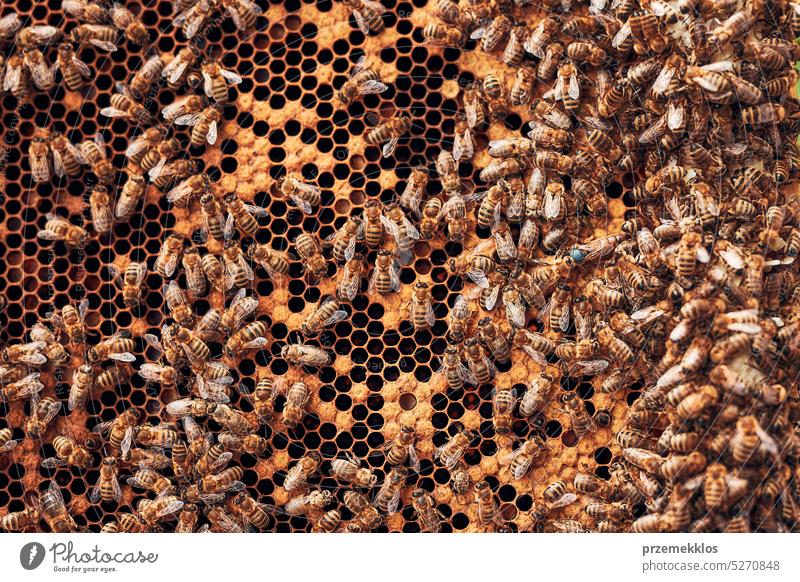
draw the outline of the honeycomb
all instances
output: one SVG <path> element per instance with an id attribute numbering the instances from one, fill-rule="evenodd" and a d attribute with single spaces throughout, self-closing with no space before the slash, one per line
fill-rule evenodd
<path id="1" fill-rule="evenodd" d="M 479 433 L 464 456 L 472 482 L 485 480 L 491 488 L 506 527 L 514 531 L 529 528 L 527 515 L 547 485 L 560 480 L 570 484 L 578 471 L 609 479 L 611 464 L 622 452 L 612 436 L 624 427 L 627 410 L 639 395 L 635 384 L 619 394 L 599 391 L 600 378 L 567 377 L 554 365 L 543 366 L 524 358 L 500 365 L 493 383 L 450 391 L 437 369 L 447 346 L 448 316 L 466 281 L 448 270 L 448 262 L 492 235 L 472 229 L 462 246 L 440 237 L 415 243 L 413 261 L 400 270 L 401 291 L 385 297 L 366 293 L 365 284 L 347 309 L 349 318 L 322 332 L 316 343 L 335 352 L 335 361 L 316 370 L 288 365 L 280 351 L 323 298 L 335 292 L 338 265 L 328 260 L 328 275 L 316 284 L 304 277 L 301 260 L 291 259 L 289 277 L 277 282 L 259 268 L 248 292 L 258 298 L 257 317 L 269 326 L 268 345 L 236 357 L 234 381 L 251 391 L 265 374 L 311 387 L 311 399 L 301 424 L 291 430 L 273 422 L 258 431 L 270 444 L 264 455 L 237 454 L 247 494 L 263 503 L 283 507 L 292 497 L 282 488 L 289 468 L 312 450 L 323 456 L 322 470 L 310 478 L 310 485 L 335 492 L 343 524 L 353 517 L 344 506 L 342 484 L 329 476 L 331 460 L 350 454 L 365 461 L 381 483 L 389 469 L 384 446 L 406 425 L 415 427 L 421 468 L 406 478 L 399 510 L 374 531 L 420 532 L 410 495 L 416 487 L 432 492 L 443 519 L 442 531 L 476 532 L 494 529 L 480 523 L 472 496 L 458 497 L 450 489 L 450 470 L 433 461 L 434 451 L 463 428 Z M 303 231 L 325 239 L 369 201 L 394 202 L 415 166 L 431 167 L 442 148 L 451 149 L 461 89 L 490 73 L 510 82 L 516 69 L 474 50 L 476 41 L 468 41 L 465 51 L 424 43 L 423 28 L 436 20 L 430 0 L 383 0 L 385 31 L 364 36 L 345 5 L 329 0 L 266 2 L 252 32 L 239 32 L 231 19 L 218 18 L 204 32 L 206 51 L 244 79 L 231 90 L 217 144 L 190 151 L 221 196 L 234 192 L 244 201 L 267 210 L 251 243 L 267 243 L 279 251 L 291 250 L 295 237 Z M 79 54 L 95 74 L 85 95 L 58 88 L 49 95 L 37 90 L 26 99 L 3 96 L 3 197 L 0 212 L 0 291 L 8 302 L 2 317 L 4 344 L 24 342 L 31 327 L 55 309 L 87 299 L 89 344 L 123 330 L 135 337 L 137 364 L 153 360 L 143 335 L 156 334 L 169 319 L 160 276 L 149 270 L 142 306 L 128 309 L 108 267 L 123 270 L 130 261 L 154 262 L 168 234 L 178 233 L 218 255 L 224 249 L 220 241 L 194 239 L 203 222 L 198 211 L 171 205 L 160 190 L 150 186 L 143 204 L 129 222 L 115 223 L 110 233 L 96 235 L 90 226 L 87 175 L 35 184 L 27 154 L 36 128 L 47 127 L 78 143 L 103 132 L 117 173 L 116 188 L 127 180 L 125 154 L 134 124 L 102 116 L 118 81 L 130 78 L 152 50 L 171 55 L 188 42 L 173 24 L 172 2 L 126 2 L 151 32 L 152 48 L 124 42 L 113 54 L 85 47 Z M 160 388 L 133 374 L 109 390 L 95 390 L 85 408 L 68 413 L 65 405 L 41 440 L 26 438 L 22 428 L 31 409 L 27 402 L 0 403 L 0 427 L 11 427 L 19 445 L 0 459 L 0 515 L 23 510 L 29 491 L 42 491 L 55 480 L 78 527 L 95 533 L 123 512 L 132 513 L 146 493 L 123 483 L 120 503 L 90 503 L 87 493 L 99 477 L 102 452 L 92 428 L 132 408 L 142 412 L 142 424 L 172 422 L 165 405 L 187 394 L 185 389 Z M 579 439 L 557 398 L 545 409 L 540 430 L 517 415 L 510 435 L 496 435 L 492 422 L 492 391 L 513 388 L 524 395 L 530 379 L 545 371 L 555 376 L 561 392 L 575 392 L 599 427 Z M 476 139 L 476 157 L 460 163 L 459 175 L 468 193 L 483 185 L 477 174 L 492 161 L 484 149 L 489 140 L 525 133 L 526 107 L 518 107 Z M 389 89 L 342 108 L 335 94 L 362 53 Z M 386 119 L 406 111 L 414 122 L 391 158 L 364 142 L 372 113 Z M 607 211 L 590 234 L 615 233 L 634 212 L 631 176 L 606 185 Z M 42 469 L 41 460 L 53 456 L 52 438 L 62 433 L 95 446 L 91 468 Z M 15 10 L 23 20 L 71 29 L 77 21 L 62 11 L 59 0 L 42 3 L 17 0 L 4 4 L 2 16 Z M 274 181 L 291 174 L 321 187 L 322 201 L 310 216 L 274 193 Z M 522 479 L 513 479 L 503 458 L 535 431 L 547 440 L 548 454 Z M 37 239 L 49 213 L 56 213 L 93 233 L 84 250 Z M 414 330 L 407 310 L 417 281 L 430 284 L 436 322 L 429 330 Z M 43 394 L 66 402 L 74 370 L 82 360 L 76 354 L 62 372 L 42 373 Z M 279 532 L 312 531 L 312 520 L 276 511 L 267 529 Z M 226 307 L 226 296 L 214 290 L 191 305 L 195 315 Z M 590 525 L 583 500 L 556 512 L 557 517 Z M 146 105 L 153 114 L 176 100 L 176 93 L 163 85 Z M 250 400 L 231 390 L 231 406 L 250 412 Z M 202 423 L 214 433 L 222 429 L 211 417 Z M 434 176 L 427 193 L 437 194 L 442 186 Z M 222 345 L 211 342 L 212 357 L 220 357 Z M 542 327 L 533 317 L 530 329 Z"/>

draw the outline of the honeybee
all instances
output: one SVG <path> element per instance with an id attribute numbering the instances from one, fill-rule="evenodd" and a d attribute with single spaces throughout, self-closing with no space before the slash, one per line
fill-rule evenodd
<path id="1" fill-rule="evenodd" d="M 568 111 L 576 111 L 580 104 L 580 83 L 578 76 L 577 69 L 570 62 L 558 68 L 556 83 L 553 92 L 553 98 L 557 101 L 562 101 L 565 109 Z"/>
<path id="2" fill-rule="evenodd" d="M 357 487 L 370 488 L 376 486 L 378 478 L 371 469 L 362 467 L 361 461 L 350 455 L 345 459 L 334 459 L 331 464 L 331 476 L 345 483 L 352 484 Z"/>
<path id="3" fill-rule="evenodd" d="M 513 413 L 518 402 L 516 389 L 494 389 L 492 399 L 492 417 L 494 430 L 499 435 L 507 435 L 511 430 L 511 426 L 513 422 Z"/>
<path id="4" fill-rule="evenodd" d="M 27 436 L 33 439 L 41 439 L 48 426 L 55 418 L 61 410 L 61 402 L 57 401 L 50 397 L 39 398 L 38 393 L 34 392 L 31 396 L 31 410 L 30 417 L 27 419 L 25 429 Z"/>
<path id="5" fill-rule="evenodd" d="M 218 138 L 219 126 L 223 119 L 223 107 L 220 103 L 216 103 L 204 109 L 198 114 L 193 126 L 190 138 L 190 146 L 197 148 L 201 148 L 207 143 L 214 146 Z"/>
<path id="6" fill-rule="evenodd" d="M 401 285 L 399 275 L 397 263 L 389 250 L 379 250 L 375 262 L 375 266 L 369 282 L 368 291 L 370 293 L 378 292 L 379 294 L 384 295 L 399 291 Z"/>
<path id="7" fill-rule="evenodd" d="M 12 440 L 13 433 L 10 428 L 5 428 L 0 431 L 0 454 L 10 452 L 19 442 L 13 439 Z"/>
<path id="8" fill-rule="evenodd" d="M 226 505 L 234 515 L 238 514 L 258 529 L 266 529 L 269 524 L 269 515 L 274 512 L 274 507 L 270 505 L 257 502 L 245 492 L 243 490 L 227 501 Z"/>
<path id="9" fill-rule="evenodd" d="M 218 103 L 224 103 L 228 101 L 228 89 L 229 85 L 238 85 L 242 83 L 242 78 L 234 72 L 222 68 L 217 60 L 207 60 L 202 65 L 202 74 L 204 82 L 203 88 L 206 95 Z"/>
<path id="10" fill-rule="evenodd" d="M 348 79 L 342 86 L 337 93 L 337 98 L 342 105 L 346 106 L 353 102 L 360 97 L 365 95 L 382 93 L 388 89 L 388 86 L 381 82 L 379 75 L 373 70 L 365 67 L 366 56 L 361 56 L 350 72 Z"/>
<path id="11" fill-rule="evenodd" d="M 408 471 L 403 467 L 393 467 L 386 476 L 383 483 L 375 496 L 374 503 L 375 507 L 386 514 L 390 515 L 396 512 L 399 507 L 400 497 Z"/>
<path id="12" fill-rule="evenodd" d="M 351 260 L 346 262 L 343 268 L 338 282 L 336 286 L 336 297 L 341 301 L 353 301 L 361 286 L 361 280 L 364 270 L 364 259 L 363 255 L 356 253 Z"/>
<path id="13" fill-rule="evenodd" d="M 109 16 L 108 10 L 99 3 L 88 0 L 63 0 L 62 7 L 66 12 L 80 21 L 97 24 L 102 24 L 108 22 Z"/>
<path id="14" fill-rule="evenodd" d="M 106 435 L 108 435 L 108 443 L 112 449 L 116 453 L 128 451 L 131 447 L 134 433 L 133 429 L 137 424 L 142 414 L 136 409 L 130 408 L 112 420 L 100 423 L 96 425 L 92 428 L 92 433 Z"/>
<path id="15" fill-rule="evenodd" d="M 55 481 L 51 481 L 46 491 L 42 492 L 37 496 L 33 496 L 31 499 L 33 506 L 46 522 L 53 533 L 69 533 L 77 530 L 77 525 L 67 509 L 61 492 Z"/>
<path id="16" fill-rule="evenodd" d="M 5 42 L 13 39 L 16 37 L 17 33 L 22 26 L 22 21 L 16 12 L 11 12 L 0 18 L 0 42 Z"/>
<path id="17" fill-rule="evenodd" d="M 179 50 L 163 68 L 161 72 L 161 76 L 166 79 L 168 86 L 174 90 L 185 84 L 189 84 L 190 78 L 194 73 L 201 56 L 201 52 L 198 46 L 193 43 L 189 43 L 189 45 Z"/>
<path id="18" fill-rule="evenodd" d="M 376 126 L 369 130 L 365 137 L 365 142 L 370 145 L 378 145 L 383 143 L 382 151 L 383 157 L 390 157 L 394 153 L 400 138 L 411 129 L 412 125 L 411 118 L 404 114 L 400 114 Z"/>
<path id="19" fill-rule="evenodd" d="M 223 255 L 223 263 L 226 288 L 230 290 L 234 288 L 242 288 L 248 285 L 250 281 L 254 280 L 254 274 L 251 266 L 247 263 L 239 245 L 235 241 L 229 240 L 225 244 Z"/>
<path id="20" fill-rule="evenodd" d="M 419 460 L 415 446 L 416 436 L 416 432 L 413 427 L 406 425 L 402 425 L 397 436 L 383 447 L 386 452 L 386 460 L 391 465 L 403 465 L 407 459 L 413 469 L 418 472 L 420 467 Z"/>
<path id="21" fill-rule="evenodd" d="M 473 489 L 475 502 L 478 506 L 477 513 L 478 521 L 481 525 L 500 524 L 502 520 L 498 505 L 491 488 L 486 481 L 480 481 L 474 485 Z"/>
<path id="22" fill-rule="evenodd" d="M 98 185 L 92 188 L 89 203 L 92 222 L 96 231 L 100 233 L 110 232 L 113 219 L 110 199 L 107 188 L 103 186 Z"/>
<path id="23" fill-rule="evenodd" d="M 9 532 L 23 532 L 32 529 L 38 532 L 38 526 L 42 516 L 36 507 L 26 505 L 23 510 L 15 512 L 9 512 L 0 519 L 0 527 Z"/>
<path id="24" fill-rule="evenodd" d="M 284 489 L 288 492 L 305 487 L 307 483 L 308 478 L 319 470 L 322 459 L 318 453 L 312 451 L 298 460 L 296 464 L 288 470 L 284 482 Z"/>
<path id="25" fill-rule="evenodd" d="M 179 98 L 175 101 L 162 109 L 162 116 L 165 121 L 179 125 L 195 126 L 201 117 L 202 112 L 207 106 L 207 102 L 205 98 L 201 96 L 192 94 Z"/>
<path id="26" fill-rule="evenodd" d="M 168 235 L 157 257 L 154 267 L 156 272 L 161 276 L 165 278 L 170 277 L 175 274 L 178 265 L 183 253 L 184 245 L 184 239 L 180 234 L 173 233 Z"/>
<path id="27" fill-rule="evenodd" d="M 353 514 L 358 523 L 368 530 L 372 530 L 380 526 L 382 522 L 382 517 L 376 508 L 370 504 L 369 500 L 362 494 L 348 489 L 344 494 L 343 500 L 345 505 Z"/>
<path id="28" fill-rule="evenodd" d="M 75 176 L 80 173 L 82 165 L 91 165 L 90 161 L 80 148 L 71 143 L 63 134 L 58 133 L 54 133 L 50 141 L 50 148 L 52 153 L 53 167 L 54 172 L 58 177 L 71 176 Z M 113 168 L 105 167 L 105 173 L 112 172 L 111 182 L 113 180 Z M 102 178 L 109 178 L 106 174 Z M 98 175 L 99 180 L 102 175 Z"/>
<path id="29" fill-rule="evenodd" d="M 145 179 L 142 175 L 132 172 L 128 176 L 116 204 L 114 212 L 114 216 L 118 219 L 126 221 L 131 218 L 144 198 L 147 190 L 148 185 Z"/>
<path id="30" fill-rule="evenodd" d="M 130 262 L 123 273 L 113 264 L 109 266 L 109 270 L 113 277 L 118 287 L 120 287 L 125 305 L 129 307 L 134 308 L 141 305 L 142 297 L 144 290 L 143 284 L 147 275 L 147 266 L 145 262 Z"/>
<path id="31" fill-rule="evenodd" d="M 96 504 L 100 499 L 104 502 L 109 503 L 113 501 L 119 503 L 122 497 L 122 492 L 119 484 L 118 475 L 118 466 L 117 459 L 113 457 L 105 457 L 103 460 L 98 481 L 94 488 L 89 492 L 89 500 Z"/>
<path id="32" fill-rule="evenodd" d="M 52 468 L 68 466 L 74 466 L 83 469 L 90 467 L 93 461 L 90 452 L 71 437 L 58 435 L 54 438 L 52 443 L 57 456 L 48 458 L 42 461 L 41 466 L 44 468 Z M 61 408 L 59 402 L 58 407 L 56 411 Z"/>
<path id="33" fill-rule="evenodd" d="M 32 47 L 23 49 L 23 57 L 22 64 L 28 71 L 30 79 L 37 88 L 43 91 L 50 91 L 55 85 L 55 67 L 51 67 L 47 62 L 41 50 Z"/>
<path id="34" fill-rule="evenodd" d="M 423 37 L 427 44 L 435 46 L 462 48 L 466 43 L 468 39 L 466 35 L 459 28 L 448 26 L 443 26 L 439 24 L 428 24 L 423 31 Z"/>
<path id="35" fill-rule="evenodd" d="M 538 412 L 542 412 L 552 398 L 556 385 L 552 377 L 542 373 L 537 379 L 531 381 L 527 390 L 520 401 L 519 410 L 520 415 L 524 417 L 529 417 Z"/>
<path id="36" fill-rule="evenodd" d="M 327 237 L 323 243 L 323 247 L 332 247 L 332 256 L 337 263 L 341 263 L 351 260 L 355 254 L 355 252 L 358 235 L 362 228 L 362 223 L 359 217 L 349 217 L 341 228 Z"/>
<path id="37" fill-rule="evenodd" d="M 262 8 L 250 0 L 221 0 L 221 4 L 225 9 L 226 14 L 230 17 L 239 31 L 245 31 L 254 27 L 257 19 L 263 12 Z"/>
<path id="38" fill-rule="evenodd" d="M 327 273 L 328 267 L 327 262 L 322 255 L 320 247 L 316 240 L 306 233 L 300 233 L 295 240 L 296 249 L 299 256 L 305 265 L 307 272 L 317 279 L 321 278 Z"/>
<path id="39" fill-rule="evenodd" d="M 414 167 L 411 171 L 403 191 L 399 198 L 399 202 L 402 207 L 412 211 L 417 217 L 421 216 L 421 204 L 424 197 L 429 179 L 429 174 L 426 167 Z"/>
<path id="40" fill-rule="evenodd" d="M 140 518 L 143 523 L 152 527 L 162 520 L 166 519 L 183 508 L 185 502 L 173 495 L 166 495 L 153 499 L 155 500 L 142 499 L 138 502 L 137 509 Z"/>
<path id="41" fill-rule="evenodd" d="M 135 44 L 141 46 L 146 46 L 149 42 L 149 33 L 142 21 L 135 16 L 130 10 L 123 6 L 115 3 L 109 11 L 112 23 L 118 31 L 122 32 L 126 39 Z"/>
<path id="42" fill-rule="evenodd" d="M 144 100 L 153 92 L 157 82 L 161 79 L 164 68 L 164 63 L 160 55 L 156 54 L 149 57 L 140 67 L 135 73 L 128 84 L 118 83 L 116 87 L 117 91 L 123 93 L 133 100 Z"/>
<path id="43" fill-rule="evenodd" d="M 19 31 L 16 40 L 22 49 L 46 46 L 53 42 L 57 42 L 61 37 L 61 30 L 54 26 L 44 25 L 36 25 L 32 26 L 28 26 Z M 9 18 L 6 24 L 7 27 L 12 28 L 14 24 L 13 20 Z"/>
<path id="44" fill-rule="evenodd" d="M 444 444 L 436 449 L 433 457 L 443 463 L 447 469 L 452 470 L 457 464 L 469 447 L 477 435 L 463 427 Z"/>
<path id="45" fill-rule="evenodd" d="M 434 497 L 428 492 L 423 489 L 419 488 L 412 491 L 412 505 L 417 519 L 424 531 L 431 533 L 438 533 L 441 528 L 441 521 L 445 518 L 436 507 L 436 502 Z"/>
<path id="46" fill-rule="evenodd" d="M 431 301 L 429 286 L 425 283 L 420 281 L 415 286 L 410 305 L 410 310 L 409 317 L 416 329 L 423 329 L 431 327 L 435 322 L 435 317 Z"/>
<path id="47" fill-rule="evenodd" d="M 4 71 L 0 71 L 0 78 L 2 78 L 2 91 L 9 92 L 19 99 L 24 99 L 32 91 L 30 69 L 26 66 L 23 55 L 16 53 L 9 57 L 7 61 L 3 60 L 0 64 L 4 64 Z"/>
<path id="48" fill-rule="evenodd" d="M 55 312 L 51 313 L 50 318 L 57 327 L 65 332 L 70 342 L 75 345 L 83 343 L 85 339 L 85 320 L 89 305 L 88 299 L 82 300 L 77 309 L 72 305 L 66 305 L 62 307 L 60 315 Z"/>
<path id="49" fill-rule="evenodd" d="M 503 460 L 508 465 L 511 472 L 515 479 L 522 479 L 532 467 L 534 461 L 542 455 L 546 449 L 544 441 L 538 436 L 534 435 L 512 452 L 506 456 Z"/>
<path id="50" fill-rule="evenodd" d="M 138 372 L 140 376 L 149 382 L 153 382 L 159 384 L 164 387 L 173 387 L 177 384 L 178 378 L 178 374 L 174 367 L 160 364 L 148 363 L 143 363 Z"/>
<path id="51" fill-rule="evenodd" d="M 281 349 L 281 356 L 291 364 L 297 366 L 321 367 L 329 365 L 332 361 L 332 357 L 329 352 L 319 347 L 299 343 L 297 344 L 290 344 L 284 345 Z"/>
<path id="52" fill-rule="evenodd" d="M 269 445 L 268 441 L 264 438 L 254 434 L 243 436 L 236 435 L 230 432 L 224 432 L 219 435 L 219 442 L 227 451 L 236 452 L 244 452 L 253 455 L 261 455 L 266 451 Z"/>
<path id="53" fill-rule="evenodd" d="M 181 27 L 183 34 L 186 39 L 191 39 L 200 31 L 205 28 L 207 22 L 216 11 L 220 4 L 220 0 L 200 0 L 193 3 L 187 7 L 172 20 L 172 27 Z"/>
<path id="54" fill-rule="evenodd" d="M 110 106 L 103 108 L 99 113 L 105 117 L 126 119 L 138 124 L 145 125 L 151 125 L 153 120 L 151 114 L 143 104 L 122 93 L 116 93 L 111 96 Z"/>
<path id="55" fill-rule="evenodd" d="M 561 397 L 561 401 L 566 407 L 566 412 L 570 415 L 571 427 L 575 434 L 579 439 L 589 432 L 594 430 L 596 426 L 594 420 L 589 414 L 584 405 L 576 394 L 572 392 L 568 392 Z"/>
<path id="56" fill-rule="evenodd" d="M 120 362 L 131 362 L 135 361 L 135 356 L 131 353 L 135 348 L 135 342 L 130 336 L 129 331 L 121 331 L 102 341 L 95 346 L 91 347 L 87 351 L 87 360 L 89 364 L 93 364 L 107 360 L 114 360 Z"/>
<path id="57" fill-rule="evenodd" d="M 326 490 L 313 490 L 307 494 L 295 497 L 288 502 L 284 507 L 285 512 L 289 515 L 304 515 L 308 517 L 317 515 L 323 511 L 324 507 L 328 505 L 333 501 L 333 497 L 330 491 Z M 361 495 L 351 491 L 347 491 L 344 493 L 346 506 L 348 499 L 348 494 Z"/>

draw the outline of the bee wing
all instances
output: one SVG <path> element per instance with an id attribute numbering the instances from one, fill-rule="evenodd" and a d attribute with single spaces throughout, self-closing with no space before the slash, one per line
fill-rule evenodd
<path id="1" fill-rule="evenodd" d="M 478 118 L 478 109 L 480 105 L 476 99 L 464 102 L 466 120 L 469 128 L 473 129 L 477 126 Z"/>
<path id="2" fill-rule="evenodd" d="M 699 244 L 695 252 L 697 260 L 702 263 L 708 263 L 710 260 L 710 255 L 705 247 Z"/>
<path id="3" fill-rule="evenodd" d="M 415 447 L 413 443 L 408 445 L 408 454 L 411 467 L 414 471 L 419 472 L 421 467 L 420 461 Z"/>
<path id="4" fill-rule="evenodd" d="M 256 349 L 265 346 L 270 342 L 266 338 L 260 337 L 244 344 L 243 347 L 245 349 Z"/>
<path id="5" fill-rule="evenodd" d="M 130 450 L 133 443 L 134 433 L 134 429 L 131 427 L 127 429 L 125 434 L 120 444 L 120 449 L 123 454 L 127 454 Z"/>
<path id="6" fill-rule="evenodd" d="M 568 95 L 573 99 L 578 99 L 580 96 L 580 85 L 578 80 L 577 73 L 570 76 L 569 80 Z"/>
<path id="7" fill-rule="evenodd" d="M 109 359 L 122 362 L 131 362 L 135 361 L 135 357 L 132 353 L 128 352 L 123 352 L 121 353 L 109 354 Z"/>
<path id="8" fill-rule="evenodd" d="M 172 120 L 175 125 L 180 125 L 194 127 L 202 118 L 202 113 L 187 113 L 176 117 Z"/>
<path id="9" fill-rule="evenodd" d="M 380 220 L 384 227 L 393 237 L 398 238 L 400 234 L 399 226 L 394 222 L 385 216 L 386 215 L 380 214 Z"/>
<path id="10" fill-rule="evenodd" d="M 112 427 L 114 421 L 107 421 L 105 422 L 99 423 L 92 428 L 91 432 L 95 434 L 99 434 L 103 435 L 108 433 L 108 432 Z"/>
<path id="11" fill-rule="evenodd" d="M 363 95 L 376 94 L 382 93 L 388 89 L 388 86 L 381 82 L 376 80 L 370 80 L 363 83 L 359 86 L 359 94 Z"/>
<path id="12" fill-rule="evenodd" d="M 585 375 L 590 376 L 599 374 L 609 367 L 609 362 L 601 359 L 595 359 L 597 360 L 575 361 L 570 364 L 572 370 L 576 372 L 576 375 Z"/>
<path id="13" fill-rule="evenodd" d="M 92 77 L 92 71 L 89 66 L 77 57 L 73 55 L 71 62 L 73 67 L 77 69 L 79 73 L 85 77 Z"/>
<path id="14" fill-rule="evenodd" d="M 719 256 L 734 270 L 741 270 L 746 266 L 744 258 L 740 252 L 735 247 L 728 247 L 721 251 L 718 251 Z"/>
<path id="15" fill-rule="evenodd" d="M 7 65 L 5 77 L 3 81 L 3 90 L 7 92 L 16 90 L 19 86 L 22 75 L 22 68 L 20 67 Z"/>
<path id="16" fill-rule="evenodd" d="M 405 228 L 406 234 L 409 238 L 416 240 L 420 239 L 420 234 L 417 228 L 409 221 L 407 217 L 403 216 L 403 224 Z"/>
<path id="17" fill-rule="evenodd" d="M 101 499 L 100 481 L 98 480 L 97 484 L 93 487 L 89 494 L 89 499 L 92 503 L 96 503 Z"/>
<path id="18" fill-rule="evenodd" d="M 470 129 L 466 129 L 460 137 L 457 133 L 454 139 L 453 155 L 456 160 L 465 159 L 471 159 L 474 155 L 474 145 Z"/>
<path id="19" fill-rule="evenodd" d="M 116 52 L 117 48 L 116 44 L 109 41 L 105 41 L 98 39 L 94 38 L 87 41 L 91 44 L 105 51 L 110 52 Z"/>
<path id="20" fill-rule="evenodd" d="M 169 515 L 178 511 L 184 506 L 184 502 L 178 499 L 175 499 L 170 501 L 167 505 L 157 512 L 157 517 L 163 517 Z"/>
<path id="21" fill-rule="evenodd" d="M 399 142 L 399 138 L 392 138 L 383 146 L 382 151 L 384 157 L 388 157 L 392 156 Z"/>
<path id="22" fill-rule="evenodd" d="M 217 141 L 217 137 L 218 133 L 219 125 L 216 121 L 212 121 L 212 122 L 208 124 L 208 132 L 206 135 L 206 140 L 209 145 L 214 145 Z"/>
<path id="23" fill-rule="evenodd" d="M 370 29 L 367 21 L 361 13 L 357 10 L 353 10 L 352 12 L 359 30 L 366 36 L 370 34 Z"/>
<path id="24" fill-rule="evenodd" d="M 294 204 L 300 208 L 305 214 L 313 214 L 313 209 L 311 205 L 308 201 L 293 194 L 289 196 Z"/>
<path id="25" fill-rule="evenodd" d="M 397 489 L 394 493 L 387 505 L 387 513 L 390 515 L 395 514 L 399 506 L 401 491 Z"/>
<path id="26" fill-rule="evenodd" d="M 62 404 L 60 401 L 50 402 L 44 402 L 40 401 L 37 411 L 39 417 L 42 422 L 46 424 L 51 422 L 55 418 L 62 408 Z"/>
<path id="27" fill-rule="evenodd" d="M 204 82 L 203 88 L 205 93 L 209 98 L 213 98 L 213 80 L 211 76 L 207 72 L 203 72 L 202 75 Z"/>
<path id="28" fill-rule="evenodd" d="M 164 269 L 164 273 L 169 277 L 173 275 L 177 267 L 178 263 L 178 253 L 174 253 L 169 255 L 165 262 Z"/>
<path id="29" fill-rule="evenodd" d="M 55 172 L 58 177 L 64 177 L 66 173 L 66 168 L 60 153 L 56 150 L 52 148 L 53 167 Z"/>
<path id="30" fill-rule="evenodd" d="M 578 497 L 575 493 L 566 493 L 549 505 L 553 509 L 562 508 L 573 503 L 577 501 Z"/>
<path id="31" fill-rule="evenodd" d="M 399 291 L 401 287 L 401 282 L 399 276 L 399 271 L 396 262 L 393 262 L 389 269 L 390 283 L 390 290 L 394 292 Z"/>
<path id="32" fill-rule="evenodd" d="M 683 106 L 677 106 L 673 103 L 670 103 L 667 115 L 667 124 L 669 129 L 674 131 L 679 129 L 684 125 L 685 111 Z"/>
<path id="33" fill-rule="evenodd" d="M 100 114 L 106 117 L 113 118 L 124 118 L 129 117 L 128 112 L 119 109 L 114 107 L 106 107 L 100 110 Z"/>
<path id="34" fill-rule="evenodd" d="M 173 84 L 178 82 L 189 64 L 188 62 L 182 60 L 178 63 L 176 58 L 166 66 L 162 72 L 162 76 L 167 77 L 168 81 Z"/>
<path id="35" fill-rule="evenodd" d="M 41 462 L 41 468 L 53 469 L 66 466 L 67 462 L 61 459 L 54 457 L 49 458 L 45 459 Z"/>
<path id="36" fill-rule="evenodd" d="M 122 493 L 120 485 L 118 480 L 116 476 L 111 477 L 112 495 L 115 502 L 119 503 L 122 498 Z"/>
<path id="37" fill-rule="evenodd" d="M 632 32 L 630 23 L 627 20 L 620 28 L 617 32 L 612 39 L 612 45 L 614 48 L 618 48 L 631 36 Z"/>
<path id="38" fill-rule="evenodd" d="M 336 310 L 328 319 L 323 322 L 323 326 L 325 327 L 333 325 L 341 321 L 345 320 L 348 316 L 347 312 L 343 310 Z"/>
<path id="39" fill-rule="evenodd" d="M 490 284 L 488 279 L 483 271 L 479 269 L 470 269 L 466 274 L 469 279 L 473 282 L 479 286 L 483 288 L 489 288 Z"/>
<path id="40" fill-rule="evenodd" d="M 513 324 L 519 327 L 524 327 L 525 323 L 525 310 L 521 303 L 522 302 L 510 301 L 504 298 L 504 304 L 506 308 L 507 315 Z"/>
<path id="41" fill-rule="evenodd" d="M 533 461 L 533 457 L 529 455 L 522 461 L 516 465 L 513 469 L 513 474 L 514 478 L 518 480 L 523 478 L 529 470 L 531 466 Z M 521 451 L 518 448 L 517 451 Z"/>
<path id="42" fill-rule="evenodd" d="M 243 79 L 239 75 L 232 71 L 224 69 L 219 69 L 220 73 L 230 84 L 237 85 L 242 83 Z"/>

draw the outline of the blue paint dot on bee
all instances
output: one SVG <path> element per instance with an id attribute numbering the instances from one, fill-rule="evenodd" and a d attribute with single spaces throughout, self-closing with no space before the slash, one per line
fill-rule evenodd
<path id="1" fill-rule="evenodd" d="M 580 250 L 578 248 L 574 248 L 570 250 L 570 257 L 576 262 L 580 262 L 585 258 L 585 254 Z"/>

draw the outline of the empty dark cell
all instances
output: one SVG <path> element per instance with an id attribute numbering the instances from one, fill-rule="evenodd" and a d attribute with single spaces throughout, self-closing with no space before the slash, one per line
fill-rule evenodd
<path id="1" fill-rule="evenodd" d="M 448 425 L 449 421 L 448 416 L 443 413 L 435 413 L 431 418 L 431 423 L 434 428 L 439 429 L 443 429 Z"/>
<path id="2" fill-rule="evenodd" d="M 562 431 L 562 426 L 557 420 L 553 420 L 546 423 L 544 428 L 544 432 L 547 437 L 552 438 L 557 438 L 561 435 Z"/>
<path id="3" fill-rule="evenodd" d="M 350 52 L 350 46 L 345 39 L 338 39 L 333 44 L 333 50 L 336 55 L 344 55 Z M 338 61 L 334 60 L 334 70 L 336 70 L 337 62 Z M 345 62 L 345 68 L 342 70 L 347 70 L 349 67 Z"/>
<path id="4" fill-rule="evenodd" d="M 511 485 L 505 485 L 499 488 L 497 493 L 500 500 L 507 503 L 513 502 L 516 497 L 517 493 L 516 489 Z"/>
<path id="5" fill-rule="evenodd" d="M 340 394 L 340 395 L 336 397 L 335 404 L 336 408 L 341 411 L 345 411 L 349 410 L 352 404 L 352 401 L 350 397 L 344 394 Z"/>
<path id="6" fill-rule="evenodd" d="M 594 472 L 597 476 L 607 480 L 610 478 L 610 471 L 608 466 L 597 466 Z"/>
<path id="7" fill-rule="evenodd" d="M 479 447 L 481 455 L 486 456 L 490 456 L 494 455 L 497 451 L 497 445 L 495 441 L 486 439 L 488 440 L 483 440 Z M 489 431 L 482 431 L 481 430 L 482 434 L 486 434 Z"/>
<path id="8" fill-rule="evenodd" d="M 592 398 L 594 394 L 594 388 L 591 383 L 586 382 L 578 385 L 576 392 L 582 399 L 587 400 Z"/>
<path id="9" fill-rule="evenodd" d="M 594 451 L 594 456 L 595 460 L 598 464 L 605 465 L 609 464 L 612 458 L 612 454 L 609 448 L 605 447 L 600 447 Z"/>
<path id="10" fill-rule="evenodd" d="M 382 415 L 375 413 L 368 415 L 367 422 L 367 426 L 372 430 L 381 430 L 384 425 L 384 419 Z"/>
<path id="11" fill-rule="evenodd" d="M 605 191 L 609 198 L 613 198 L 615 199 L 620 197 L 623 193 L 623 189 L 622 185 L 618 182 L 613 182 L 606 186 Z"/>

